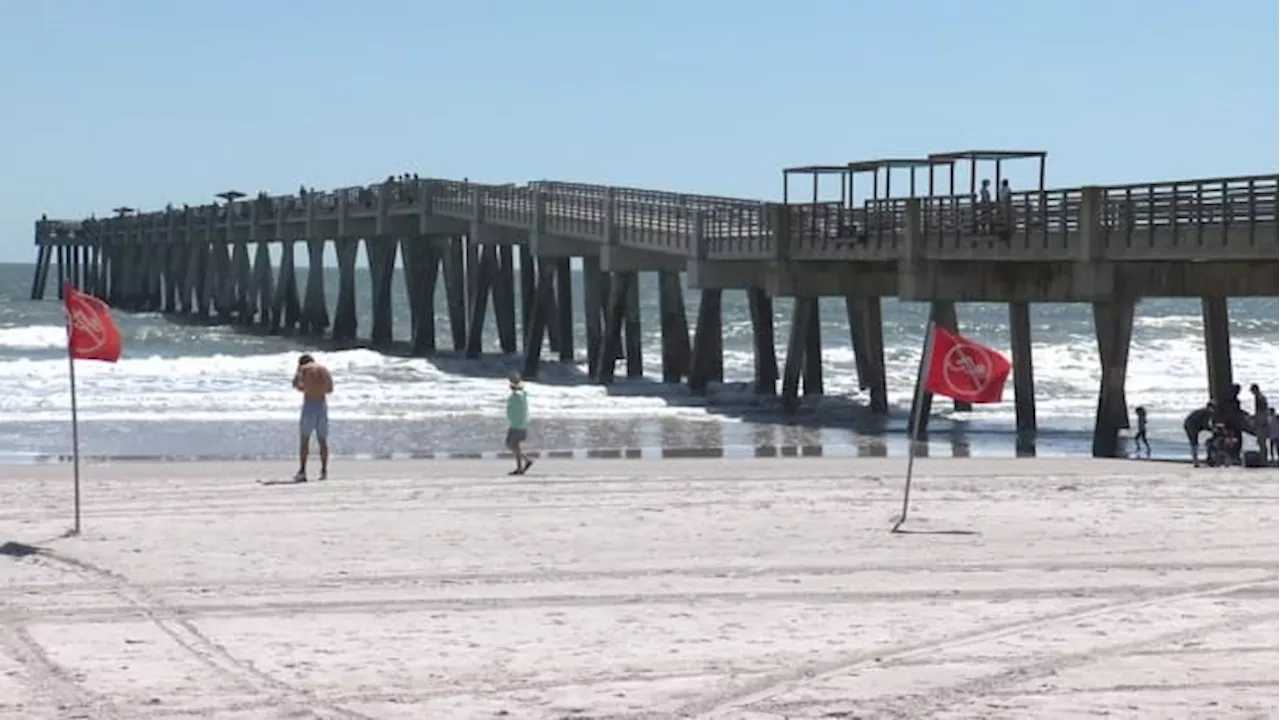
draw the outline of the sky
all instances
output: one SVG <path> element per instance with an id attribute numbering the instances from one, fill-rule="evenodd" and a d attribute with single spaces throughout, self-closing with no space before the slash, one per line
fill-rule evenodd
<path id="1" fill-rule="evenodd" d="M 310 2 L 127 0 L 0 0 L 0 262 L 33 259 L 33 222 L 42 212 L 59 219 L 106 213 L 120 204 L 146 209 L 207 201 L 226 189 L 291 193 L 301 184 L 325 189 L 378 181 L 393 173 L 498 182 L 555 179 L 780 200 L 782 167 L 979 148 L 1047 150 L 1047 184 L 1059 187 L 1277 172 L 1279 148 L 1276 0 L 956 1 L 549 0 Z M 1016 188 L 1035 185 L 1035 163 L 1022 161 L 1004 169 Z"/>

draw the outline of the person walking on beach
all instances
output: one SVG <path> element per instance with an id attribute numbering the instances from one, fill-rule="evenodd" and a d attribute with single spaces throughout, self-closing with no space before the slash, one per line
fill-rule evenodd
<path id="1" fill-rule="evenodd" d="M 1201 432 L 1210 431 L 1215 417 L 1216 408 L 1214 403 L 1210 401 L 1206 405 L 1191 412 L 1184 420 L 1184 430 L 1187 436 L 1190 446 L 1193 463 L 1195 467 L 1199 467 L 1198 454 L 1199 439 Z"/>
<path id="2" fill-rule="evenodd" d="M 534 463 L 522 449 L 522 444 L 527 438 L 528 410 L 528 402 L 522 378 L 519 374 L 514 374 L 509 377 L 510 392 L 507 400 L 506 411 L 509 429 L 506 436 L 505 445 L 513 454 L 516 468 L 508 475 L 524 475 Z"/>
<path id="3" fill-rule="evenodd" d="M 319 446 L 321 465 L 319 480 L 326 480 L 329 457 L 327 396 L 333 392 L 333 380 L 330 371 L 308 354 L 303 354 L 299 359 L 292 386 L 303 394 L 300 422 L 299 470 L 294 477 L 295 482 L 307 482 L 307 466 L 311 435 L 315 436 Z"/>
<path id="4" fill-rule="evenodd" d="M 1134 453 L 1138 453 L 1141 448 L 1145 447 L 1145 456 L 1149 458 L 1151 454 L 1151 450 L 1147 436 L 1147 412 L 1144 406 L 1138 406 L 1135 410 L 1137 422 L 1137 430 L 1134 437 Z"/>

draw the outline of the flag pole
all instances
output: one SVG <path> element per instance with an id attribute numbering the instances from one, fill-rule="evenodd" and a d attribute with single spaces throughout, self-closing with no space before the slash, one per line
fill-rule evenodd
<path id="1" fill-rule="evenodd" d="M 76 390 L 75 360 L 72 345 L 72 319 L 68 313 L 67 322 L 67 352 L 69 367 L 72 433 L 73 490 L 74 524 L 71 535 L 79 535 L 81 531 L 81 499 L 80 476 L 80 458 L 78 428 L 78 412 Z"/>
<path id="2" fill-rule="evenodd" d="M 918 374 L 913 406 L 913 414 L 910 420 L 907 464 L 901 513 L 890 532 L 897 532 L 907 519 L 915 455 L 915 447 L 923 421 L 924 411 L 923 404 L 926 385 L 925 379 L 932 360 L 934 341 L 935 322 L 931 318 L 926 327 L 926 335 Z"/>

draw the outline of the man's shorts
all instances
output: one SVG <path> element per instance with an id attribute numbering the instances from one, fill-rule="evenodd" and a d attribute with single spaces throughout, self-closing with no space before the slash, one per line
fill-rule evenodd
<path id="1" fill-rule="evenodd" d="M 327 403 L 323 402 L 304 401 L 301 412 L 299 426 L 301 438 L 308 439 L 314 434 L 318 440 L 327 440 L 328 434 L 328 426 Z"/>
<path id="2" fill-rule="evenodd" d="M 514 450 L 520 444 L 526 440 L 527 436 L 527 429 L 522 429 L 510 428 L 507 433 L 505 443 L 507 449 Z"/>

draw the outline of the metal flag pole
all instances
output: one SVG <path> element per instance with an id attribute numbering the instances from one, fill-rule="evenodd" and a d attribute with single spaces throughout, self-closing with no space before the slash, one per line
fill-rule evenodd
<path id="1" fill-rule="evenodd" d="M 931 364 L 934 343 L 935 323 L 931 318 L 926 327 L 926 333 L 920 366 L 917 377 L 917 383 L 913 406 L 913 415 L 910 423 L 909 432 L 908 455 L 901 514 L 891 529 L 891 532 L 897 532 L 907 519 L 915 455 L 915 448 L 923 421 L 923 403 L 926 385 L 926 375 Z"/>
<path id="2" fill-rule="evenodd" d="M 74 525 L 71 534 L 78 535 L 81 531 L 81 499 L 80 476 L 80 461 L 78 427 L 78 414 L 76 390 L 75 359 L 72 344 L 73 321 L 69 313 L 67 319 L 67 352 L 69 367 L 71 410 L 72 438 L 73 484 Z M 64 297 L 69 290 L 64 288 Z"/>

